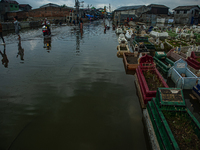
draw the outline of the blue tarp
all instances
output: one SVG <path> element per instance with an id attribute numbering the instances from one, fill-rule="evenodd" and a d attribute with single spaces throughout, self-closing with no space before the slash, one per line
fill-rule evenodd
<path id="1" fill-rule="evenodd" d="M 86 15 L 89 19 L 90 17 L 93 18 L 95 16 L 91 15 Z"/>

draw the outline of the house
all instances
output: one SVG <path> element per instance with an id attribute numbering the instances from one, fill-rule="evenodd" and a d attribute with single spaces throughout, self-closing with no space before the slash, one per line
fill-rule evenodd
<path id="1" fill-rule="evenodd" d="M 19 3 L 17 1 L 13 0 L 1 0 L 0 4 L 1 10 L 2 11 L 4 12 L 15 11 L 19 10 Z"/>
<path id="2" fill-rule="evenodd" d="M 32 18 L 34 20 L 43 20 L 44 18 L 48 18 L 48 20 L 56 20 L 64 22 L 66 21 L 66 16 L 69 16 L 70 8 L 65 6 L 65 7 L 55 4 L 49 3 L 44 5 L 43 5 L 40 7 L 36 9 L 33 9 L 27 12 L 27 18 Z"/>
<path id="3" fill-rule="evenodd" d="M 39 8 L 53 7 L 61 7 L 61 6 L 56 4 L 50 3 L 43 5 Z"/>
<path id="4" fill-rule="evenodd" d="M 151 4 L 147 6 L 148 10 L 149 11 L 144 12 L 142 15 L 141 14 L 140 21 L 147 22 L 147 23 L 150 22 L 153 24 L 160 21 L 157 21 L 162 18 L 162 24 L 163 22 L 164 24 L 165 20 L 171 19 L 170 13 L 169 11 L 169 7 L 165 6 L 166 5 L 155 4 Z"/>
<path id="5" fill-rule="evenodd" d="M 23 10 L 21 11 L 26 11 L 27 12 L 31 10 L 33 8 L 28 4 L 20 4 L 19 7 L 19 9 Z"/>
<path id="6" fill-rule="evenodd" d="M 6 17 L 6 13 L 8 12 L 15 11 L 19 11 L 19 5 L 17 1 L 13 0 L 1 0 L 0 3 L 0 21 L 4 21 L 4 20 Z"/>
<path id="7" fill-rule="evenodd" d="M 198 5 L 191 5 L 189 6 L 179 6 L 173 9 L 174 11 L 174 17 L 175 23 L 180 24 L 198 24 L 198 23 L 200 8 Z"/>
<path id="8" fill-rule="evenodd" d="M 143 12 L 147 10 L 147 7 L 144 5 L 138 5 L 136 6 L 124 6 L 119 8 L 114 11 L 114 21 L 124 21 L 122 20 L 127 19 L 127 17 L 131 18 L 132 17 L 134 19 L 138 18 Z"/>
<path id="9" fill-rule="evenodd" d="M 150 11 L 149 10 L 149 14 L 164 14 L 168 15 L 169 11 L 168 12 L 169 9 L 170 8 L 164 5 L 156 4 L 151 4 L 146 7 L 148 7 Z"/>

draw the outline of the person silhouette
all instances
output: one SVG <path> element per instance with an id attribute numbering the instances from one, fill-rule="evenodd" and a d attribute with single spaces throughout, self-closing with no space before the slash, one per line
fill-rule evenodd
<path id="1" fill-rule="evenodd" d="M 0 22 L 0 37 L 1 37 L 3 42 L 2 45 L 5 45 L 5 43 L 2 33 L 2 24 Z"/>
<path id="2" fill-rule="evenodd" d="M 13 24 L 14 23 L 15 32 L 18 36 L 18 40 L 19 39 L 21 38 L 19 32 L 19 31 L 21 28 L 20 24 L 17 19 L 19 18 L 16 16 L 13 18 L 14 20 Z"/>
<path id="3" fill-rule="evenodd" d="M 20 54 L 20 59 L 23 60 L 24 60 L 24 50 L 21 46 L 21 39 L 19 39 L 18 48 L 17 58 Z"/>
<path id="4" fill-rule="evenodd" d="M 0 53 L 2 56 L 3 57 L 1 61 L 2 61 L 2 66 L 3 64 L 6 69 L 8 66 L 9 61 L 6 54 L 6 46 L 4 44 L 4 49 L 3 54 L 0 49 Z"/>

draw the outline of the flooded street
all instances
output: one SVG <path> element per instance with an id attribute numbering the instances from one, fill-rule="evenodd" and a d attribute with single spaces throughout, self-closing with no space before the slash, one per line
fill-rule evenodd
<path id="1" fill-rule="evenodd" d="M 104 25 L 102 20 L 84 24 L 84 29 L 82 33 L 73 26 L 52 27 L 52 37 L 44 39 L 40 28 L 21 31 L 22 42 L 17 41 L 17 36 L 13 34 L 9 34 L 4 37 L 6 43 L 5 52 L 9 61 L 7 68 L 0 64 L 0 142 L 0 149 L 4 150 L 8 149 L 13 150 L 29 150 L 44 149 L 53 150 L 57 149 L 80 150 L 144 150 L 148 149 L 145 129 L 142 122 L 142 113 L 136 91 L 133 75 L 126 75 L 122 58 L 116 57 L 118 41 L 118 37 L 112 29 L 108 30 L 104 35 Z M 4 46 L 0 44 L 0 50 L 4 52 Z"/>

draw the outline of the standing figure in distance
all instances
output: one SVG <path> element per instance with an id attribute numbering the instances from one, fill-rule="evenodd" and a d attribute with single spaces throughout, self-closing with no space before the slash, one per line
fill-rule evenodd
<path id="1" fill-rule="evenodd" d="M 19 22 L 17 21 L 18 17 L 16 16 L 15 15 L 14 20 L 15 32 L 18 36 L 18 40 L 19 39 L 21 38 L 19 34 L 20 26 Z"/>
<path id="2" fill-rule="evenodd" d="M 2 45 L 5 45 L 5 43 L 2 33 L 2 24 L 0 22 L 0 37 L 1 37 L 3 42 Z"/>

